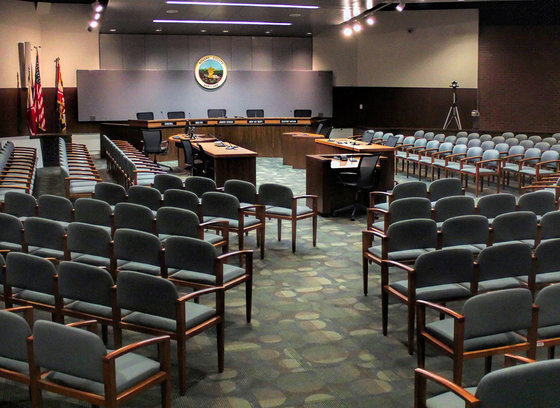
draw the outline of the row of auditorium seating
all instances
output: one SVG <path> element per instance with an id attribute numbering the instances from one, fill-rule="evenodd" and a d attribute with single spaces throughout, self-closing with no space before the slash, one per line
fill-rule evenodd
<path id="1" fill-rule="evenodd" d="M 67 143 L 63 138 L 59 138 L 59 164 L 61 169 L 61 173 L 64 180 L 66 195 L 67 198 L 74 198 L 82 196 L 91 196 L 97 183 L 102 181 L 92 158 L 86 145 L 73 143 Z"/>
<path id="2" fill-rule="evenodd" d="M 496 218 L 508 214 L 519 212 L 530 212 L 534 214 L 535 222 L 539 222 L 539 238 L 542 219 L 547 215 L 558 213 L 558 206 L 553 193 L 546 191 L 536 191 L 520 196 L 518 204 L 514 195 L 503 193 L 491 194 L 480 199 L 476 205 L 472 197 L 458 195 L 443 197 L 434 202 L 425 197 L 408 197 L 392 201 L 388 210 L 373 207 L 368 209 L 367 229 L 385 232 L 392 223 L 407 219 L 424 218 L 430 218 L 436 221 L 440 230 L 443 222 L 450 218 L 465 215 L 480 215 L 487 218 L 489 226 L 492 227 Z M 543 231 L 545 238 L 553 232 L 553 227 L 545 226 Z M 376 214 L 384 219 L 374 223 Z M 551 222 L 551 216 L 549 215 L 547 222 Z"/>
<path id="3" fill-rule="evenodd" d="M 128 142 L 117 140 L 111 140 L 105 135 L 102 136 L 102 147 L 105 152 L 107 163 L 107 169 L 112 176 L 118 183 L 126 188 L 133 185 L 151 185 L 154 180 L 154 176 L 163 172 L 160 168 Z"/>
<path id="4" fill-rule="evenodd" d="M 20 191 L 30 194 L 34 191 L 37 168 L 37 152 L 35 148 L 21 147 L 15 147 L 12 141 L 8 141 L 2 147 L 0 151 L 0 202 L 3 202 L 6 194 L 10 191 Z"/>
<path id="5" fill-rule="evenodd" d="M 389 253 L 389 259 L 381 260 L 382 321 L 383 335 L 387 334 L 388 323 L 389 295 L 406 305 L 408 310 L 408 350 L 411 355 L 413 351 L 415 308 L 417 299 L 443 304 L 454 301 L 461 301 L 480 293 L 515 288 L 528 288 L 533 295 L 543 287 L 560 282 L 560 262 L 555 254 L 560 250 L 560 239 L 547 240 L 538 246 L 533 256 L 530 245 L 520 242 L 509 242 L 485 248 L 481 250 L 475 261 L 471 250 L 463 246 L 456 246 L 435 250 L 428 241 L 433 238 L 433 233 L 431 238 L 424 240 L 424 247 L 418 247 L 419 255 L 414 259 L 397 259 L 395 252 Z M 415 226 L 429 229 L 430 220 L 423 220 Z M 403 276 L 396 271 L 388 272 L 388 267 L 395 267 L 407 274 Z M 375 260 L 376 264 L 380 259 L 374 255 Z M 375 252 L 375 246 L 369 250 Z"/>
<path id="6" fill-rule="evenodd" d="M 208 109 L 207 114 L 208 118 L 223 118 L 227 117 L 227 113 L 226 109 Z M 294 117 L 312 117 L 312 110 L 306 109 L 296 109 L 292 112 Z M 154 120 L 155 116 L 153 112 L 149 111 L 144 112 L 140 112 L 136 113 L 137 120 Z M 246 109 L 246 117 L 264 117 L 264 109 Z M 184 111 L 171 111 L 167 113 L 167 119 L 185 119 L 186 117 Z"/>
<path id="7" fill-rule="evenodd" d="M 177 340 L 180 392 L 184 395 L 186 390 L 185 377 L 185 340 L 214 326 L 218 326 L 217 336 L 219 371 L 224 370 L 224 291 L 232 287 L 246 282 L 247 320 L 250 321 L 252 276 L 251 251 L 245 251 L 248 266 L 244 268 L 224 264 L 226 256 L 218 257 L 212 246 L 204 252 L 199 245 L 200 241 L 187 238 L 176 238 L 171 246 L 168 262 L 178 261 L 177 267 L 171 270 L 169 279 L 124 269 L 115 279 L 105 269 L 73 262 L 62 262 L 56 266 L 50 260 L 29 254 L 10 252 L 2 269 L 3 279 L 6 283 L 4 301 L 9 308 L 14 304 L 25 305 L 52 313 L 54 321 L 62 323 L 65 315 L 88 320 L 94 319 L 104 326 L 104 340 L 108 340 L 106 326 L 112 326 L 115 348 L 121 347 L 121 329 L 159 335 L 169 335 L 173 340 Z M 214 304 L 188 302 L 205 294 L 216 294 Z M 184 296 L 179 296 L 176 285 L 193 288 L 197 291 Z M 193 251 L 199 253 L 199 257 L 193 256 Z"/>

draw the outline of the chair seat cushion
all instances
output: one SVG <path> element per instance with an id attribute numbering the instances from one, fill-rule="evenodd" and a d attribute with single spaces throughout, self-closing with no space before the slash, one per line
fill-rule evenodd
<path id="1" fill-rule="evenodd" d="M 5 249 L 16 252 L 22 252 L 22 248 L 21 245 L 14 243 L 6 241 L 0 241 L 0 249 Z"/>
<path id="2" fill-rule="evenodd" d="M 536 277 L 535 281 L 537 285 L 548 284 L 560 282 L 560 271 L 555 272 L 541 273 L 540 273 L 536 275 Z M 528 277 L 524 276 L 522 277 L 518 277 L 519 280 L 525 283 L 528 283 Z"/>
<path id="3" fill-rule="evenodd" d="M 28 253 L 34 255 L 45 258 L 49 258 L 64 259 L 64 252 L 61 250 L 31 246 L 29 246 L 28 249 Z"/>
<path id="4" fill-rule="evenodd" d="M 452 248 L 457 248 L 466 249 L 470 251 L 474 254 L 478 254 L 488 245 L 484 244 L 463 244 L 461 245 L 456 245 L 448 246 L 444 247 L 447 249 Z"/>
<path id="5" fill-rule="evenodd" d="M 519 279 L 512 277 L 503 278 L 495 279 L 480 281 L 478 283 L 478 290 L 481 292 L 500 290 L 504 289 L 517 288 L 522 288 L 526 287 Z"/>
<path id="6" fill-rule="evenodd" d="M 292 209 L 283 207 L 271 206 L 267 206 L 265 211 L 266 215 L 271 215 L 291 217 L 292 215 Z M 297 206 L 296 211 L 296 215 L 299 216 L 312 213 L 312 210 L 306 206 Z"/>
<path id="7" fill-rule="evenodd" d="M 137 262 L 126 261 L 118 260 L 117 263 L 117 267 L 121 270 L 128 270 L 147 274 L 157 276 L 161 276 L 161 268 L 158 266 Z"/>
<path id="8" fill-rule="evenodd" d="M 411 260 L 415 259 L 422 254 L 429 252 L 435 251 L 435 248 L 423 248 L 421 249 L 413 249 L 398 251 L 393 251 L 388 253 L 388 259 L 396 261 Z M 378 258 L 381 258 L 381 246 L 369 247 L 368 252 Z"/>
<path id="9" fill-rule="evenodd" d="M 215 275 L 186 270 L 169 269 L 168 272 L 170 278 L 177 279 L 188 282 L 212 285 L 216 285 L 216 279 Z M 245 269 L 233 265 L 225 264 L 223 271 L 223 280 L 224 284 L 245 274 Z"/>
<path id="10" fill-rule="evenodd" d="M 117 359 L 115 366 L 116 383 L 117 393 L 120 393 L 128 389 L 161 371 L 159 362 L 133 353 L 128 353 Z M 104 395 L 104 384 L 93 381 L 54 371 L 46 375 L 45 379 L 54 383 L 99 395 Z"/>
<path id="11" fill-rule="evenodd" d="M 456 299 L 463 299 L 472 296 L 471 291 L 459 284 L 444 284 L 419 288 L 416 289 L 416 299 L 435 302 L 445 302 Z M 394 289 L 404 295 L 408 295 L 408 280 L 402 280 L 389 285 Z"/>
<path id="12" fill-rule="evenodd" d="M 386 202 L 382 202 L 374 205 L 374 208 L 376 208 L 388 211 L 389 205 L 390 204 Z"/>
<path id="13" fill-rule="evenodd" d="M 97 183 L 97 181 L 81 180 L 72 180 L 70 181 L 70 185 L 69 192 L 72 194 L 82 194 L 89 193 L 93 192 Z"/>
<path id="14" fill-rule="evenodd" d="M 459 171 L 457 170 L 459 170 L 461 166 L 459 162 L 449 162 L 446 167 L 446 169 L 451 170 Z"/>
<path id="15" fill-rule="evenodd" d="M 29 365 L 27 361 L 25 362 L 5 357 L 0 356 L 0 368 L 20 373 L 29 375 Z"/>
<path id="16" fill-rule="evenodd" d="M 13 299 L 18 299 L 25 300 L 47 305 L 54 306 L 55 304 L 55 299 L 53 295 L 43 293 L 25 289 L 19 290 L 13 292 Z M 65 299 L 64 302 L 66 304 L 72 302 Z"/>
<path id="17" fill-rule="evenodd" d="M 215 244 L 224 241 L 224 237 L 218 234 L 217 234 L 210 232 L 204 232 L 204 240 L 210 243 Z"/>
<path id="18" fill-rule="evenodd" d="M 427 398 L 426 405 L 427 408 L 465 408 L 465 401 L 457 396 L 451 392 L 447 392 L 428 399 Z M 469 387 L 464 389 L 473 395 L 474 395 L 476 391 L 476 387 Z"/>
<path id="19" fill-rule="evenodd" d="M 64 299 L 65 302 L 71 302 L 64 308 L 73 311 L 90 314 L 92 315 L 105 317 L 110 319 L 112 316 L 112 308 L 108 306 L 101 305 L 82 301 L 77 300 L 73 301 L 69 299 Z M 125 309 L 121 309 L 121 316 L 125 316 L 131 312 Z"/>
<path id="20" fill-rule="evenodd" d="M 477 350 L 495 348 L 503 346 L 512 345 L 525 342 L 525 338 L 514 332 L 507 332 L 498 334 L 480 337 L 469 339 L 464 341 L 464 351 L 473 351 Z M 448 318 L 449 319 L 440 320 L 426 325 L 426 332 L 438 339 L 450 347 L 452 347 L 454 338 L 454 319 Z"/>
<path id="21" fill-rule="evenodd" d="M 229 223 L 229 228 L 231 229 L 235 229 L 239 228 L 239 221 L 236 219 L 232 219 L 217 217 L 204 216 L 203 218 L 203 222 L 216 221 L 228 221 Z M 244 217 L 244 224 L 243 222 L 244 227 L 248 227 L 259 224 L 260 220 L 255 218 L 249 217 Z"/>
<path id="22" fill-rule="evenodd" d="M 138 312 L 132 312 L 121 320 L 126 323 L 127 323 L 140 325 L 170 332 L 176 332 L 176 320 Z M 188 330 L 216 315 L 215 309 L 203 305 L 190 302 L 185 302 L 186 330 Z"/>
<path id="23" fill-rule="evenodd" d="M 72 261 L 95 266 L 101 266 L 109 268 L 111 263 L 109 258 L 94 255 L 77 253 L 72 251 L 71 256 Z"/>

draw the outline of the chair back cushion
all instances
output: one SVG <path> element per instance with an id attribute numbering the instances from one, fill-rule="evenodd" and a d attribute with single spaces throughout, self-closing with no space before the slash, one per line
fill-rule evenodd
<path id="1" fill-rule="evenodd" d="M 81 329 L 43 320 L 34 323 L 33 336 L 33 348 L 35 363 L 40 367 L 102 383 L 104 383 L 102 358 L 108 353 L 101 338 L 91 332 Z"/>
<path id="2" fill-rule="evenodd" d="M 216 249 L 211 243 L 198 239 L 186 237 L 170 237 L 166 242 L 166 264 L 168 268 L 174 268 L 215 275 L 216 259 L 218 255 Z"/>
<path id="3" fill-rule="evenodd" d="M 531 292 L 527 289 L 505 289 L 503 290 L 477 295 L 467 300 L 464 305 L 462 313 L 465 318 L 465 340 L 468 339 L 515 331 L 529 328 L 532 323 L 532 306 L 533 304 Z"/>
<path id="4" fill-rule="evenodd" d="M 0 345 L 0 356 L 6 358 L 13 359 L 24 362 L 28 361 L 26 338 L 31 335 L 31 330 L 26 320 L 21 316 L 11 312 L 2 310 L 0 313 L 0 334 L 1 338 Z"/>
<path id="5" fill-rule="evenodd" d="M 232 195 L 236 196 L 241 203 L 248 203 L 252 204 L 256 203 L 256 187 L 251 183 L 246 181 L 240 180 L 227 180 L 224 184 L 224 192 Z"/>
<path id="6" fill-rule="evenodd" d="M 396 200 L 403 198 L 414 197 L 418 197 L 427 198 L 427 187 L 425 183 L 417 181 L 412 181 L 410 182 L 404 182 L 399 184 L 395 186 L 392 192 L 393 194 L 393 199 Z"/>
<path id="7" fill-rule="evenodd" d="M 164 196 L 164 207 L 171 207 L 180 208 L 192 211 L 197 213 L 199 204 L 199 199 L 197 195 L 191 191 L 188 191 L 176 189 L 170 189 L 165 191 Z"/>
<path id="8" fill-rule="evenodd" d="M 10 252 L 6 258 L 6 272 L 8 284 L 15 287 L 53 295 L 54 293 L 53 278 L 56 274 L 56 269 L 52 263 L 48 260 L 37 256 L 24 253 Z"/>
<path id="9" fill-rule="evenodd" d="M 532 264 L 532 251 L 530 245 L 519 242 L 509 242 L 484 248 L 477 257 L 477 262 L 479 270 L 479 281 L 509 277 L 528 276 L 531 270 Z"/>
<path id="10" fill-rule="evenodd" d="M 140 273 L 128 271 L 121 271 L 117 276 L 117 306 L 121 308 L 162 317 L 172 319 L 176 319 L 176 302 L 178 298 L 178 293 L 174 284 L 166 279 Z"/>
<path id="11" fill-rule="evenodd" d="M 417 288 L 447 284 L 469 282 L 473 280 L 473 254 L 469 249 L 449 248 L 423 254 L 416 259 L 414 266 L 416 273 L 416 284 Z"/>
<path id="12" fill-rule="evenodd" d="M 110 204 L 107 202 L 99 199 L 87 198 L 78 198 L 75 203 L 75 214 L 74 221 L 89 224 L 105 226 L 111 226 L 111 220 L 113 211 Z"/>
<path id="13" fill-rule="evenodd" d="M 114 285 L 113 279 L 109 272 L 101 268 L 76 262 L 64 261 L 59 264 L 58 269 L 59 280 L 58 281 L 60 297 L 111 307 L 111 299 L 110 290 Z"/>
<path id="14" fill-rule="evenodd" d="M 240 206 L 239 200 L 234 196 L 229 194 L 218 192 L 207 192 L 202 195 L 202 216 L 217 217 L 238 220 L 238 210 Z"/>
<path id="15" fill-rule="evenodd" d="M 406 220 L 397 222 L 390 225 L 387 231 L 388 241 L 388 248 L 389 252 L 413 249 L 426 248 L 437 248 L 437 226 L 435 221 L 430 219 L 414 219 L 412 220 Z"/>
<path id="16" fill-rule="evenodd" d="M 289 187 L 278 184 L 270 183 L 265 183 L 260 185 L 258 197 L 259 203 L 265 205 L 270 206 L 274 206 L 286 208 L 291 208 L 292 204 L 293 192 Z"/>
<path id="17" fill-rule="evenodd" d="M 162 207 L 157 212 L 156 221 L 157 233 L 159 234 L 174 235 L 187 237 L 198 238 L 199 217 L 193 212 L 185 209 L 170 207 Z"/>

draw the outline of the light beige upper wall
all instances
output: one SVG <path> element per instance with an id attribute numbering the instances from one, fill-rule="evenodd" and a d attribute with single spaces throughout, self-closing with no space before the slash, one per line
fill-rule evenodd
<path id="1" fill-rule="evenodd" d="M 39 53 L 41 72 L 42 87 L 55 87 L 55 58 L 60 57 L 64 85 L 70 87 L 76 87 L 76 69 L 99 69 L 99 42 L 97 32 L 88 33 L 87 28 L 92 6 L 86 5 L 60 4 L 40 3 L 36 10 L 34 3 L 11 0 L 1 0 L 0 5 L 0 60 L 0 88 L 16 88 L 16 75 L 19 69 L 18 43 L 30 42 L 32 46 L 42 46 Z M 33 52 L 33 65 L 35 60 L 35 53 Z"/>
<path id="2" fill-rule="evenodd" d="M 406 11 L 401 13 L 393 12 L 376 12 L 376 24 L 372 27 L 367 27 L 360 33 L 352 36 L 355 40 L 351 41 L 341 33 L 341 29 L 337 28 L 314 38 L 314 69 L 334 70 L 335 86 L 416 87 L 447 87 L 455 79 L 461 87 L 476 88 L 478 79 L 478 10 Z M 355 52 L 356 59 L 351 58 Z"/>

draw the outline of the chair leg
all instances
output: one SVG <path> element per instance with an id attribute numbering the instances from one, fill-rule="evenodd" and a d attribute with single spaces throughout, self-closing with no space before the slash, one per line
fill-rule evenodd
<path id="1" fill-rule="evenodd" d="M 407 307 L 408 305 L 408 351 L 409 355 L 413 355 L 414 349 L 414 342 L 415 320 L 415 305 L 414 303 L 409 301 Z"/>
<path id="2" fill-rule="evenodd" d="M 185 339 L 181 334 L 177 339 L 177 353 L 178 359 L 179 381 L 180 395 L 185 395 L 186 391 L 186 348 Z"/>
<path id="3" fill-rule="evenodd" d="M 281 219 L 278 219 L 277 228 L 278 237 L 278 241 L 281 241 Z"/>
<path id="4" fill-rule="evenodd" d="M 363 260 L 363 287 L 364 295 L 367 296 L 368 292 L 368 262 L 367 258 L 364 257 Z"/>
<path id="5" fill-rule="evenodd" d="M 265 251 L 265 232 L 264 225 L 261 231 L 260 229 L 260 237 L 259 242 L 260 240 L 260 245 L 261 259 L 264 259 Z"/>
<path id="6" fill-rule="evenodd" d="M 315 214 L 313 218 L 313 226 L 312 224 L 313 232 L 313 244 L 314 248 L 316 246 L 317 238 L 317 214 Z"/>
<path id="7" fill-rule="evenodd" d="M 297 220 L 296 218 L 292 218 L 292 252 L 295 253 L 296 249 L 296 242 L 297 224 Z"/>
<path id="8" fill-rule="evenodd" d="M 485 374 L 489 373 L 491 371 L 492 365 L 492 356 L 489 356 L 485 358 Z"/>
<path id="9" fill-rule="evenodd" d="M 252 280 L 250 280 L 246 282 L 246 317 L 247 323 L 251 323 L 252 305 Z"/>
<path id="10" fill-rule="evenodd" d="M 463 360 L 461 354 L 460 356 L 454 355 L 453 358 L 453 382 L 458 385 L 461 386 L 462 378 Z"/>
<path id="11" fill-rule="evenodd" d="M 225 325 L 223 321 L 217 325 L 217 341 L 218 363 L 218 370 L 221 374 L 224 370 L 224 361 L 225 339 Z"/>

